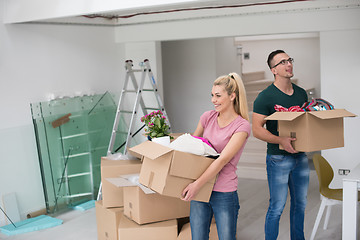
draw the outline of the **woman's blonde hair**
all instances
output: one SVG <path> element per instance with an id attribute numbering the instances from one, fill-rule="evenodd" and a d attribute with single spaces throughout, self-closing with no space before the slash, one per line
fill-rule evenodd
<path id="1" fill-rule="evenodd" d="M 235 98 L 233 104 L 235 112 L 241 116 L 243 118 L 249 121 L 248 105 L 247 100 L 245 88 L 243 82 L 241 78 L 237 73 L 234 72 L 227 75 L 221 76 L 217 78 L 214 82 L 213 86 L 220 85 L 221 85 L 225 87 L 226 92 L 230 95 L 235 92 Z"/>

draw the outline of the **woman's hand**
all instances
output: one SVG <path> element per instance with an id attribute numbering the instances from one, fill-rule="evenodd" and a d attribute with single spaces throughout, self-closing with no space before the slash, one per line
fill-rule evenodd
<path id="1" fill-rule="evenodd" d="M 197 181 L 193 181 L 195 182 L 191 183 L 183 190 L 182 195 L 183 197 L 180 199 L 185 201 L 189 201 L 193 200 L 198 193 L 201 187 L 198 183 Z"/>

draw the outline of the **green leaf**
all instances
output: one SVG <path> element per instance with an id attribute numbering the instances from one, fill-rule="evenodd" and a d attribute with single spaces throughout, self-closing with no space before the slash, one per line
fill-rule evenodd
<path id="1" fill-rule="evenodd" d="M 161 128 L 161 123 L 159 118 L 156 118 L 154 122 L 155 125 L 159 128 Z"/>

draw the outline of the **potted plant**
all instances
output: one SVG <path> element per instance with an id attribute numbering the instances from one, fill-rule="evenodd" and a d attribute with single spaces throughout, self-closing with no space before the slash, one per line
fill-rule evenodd
<path id="1" fill-rule="evenodd" d="M 145 129 L 145 135 L 147 135 L 149 140 L 156 142 L 162 141 L 160 138 L 164 139 L 165 136 L 166 140 L 167 138 L 165 145 L 170 143 L 170 138 L 172 138 L 168 135 L 170 134 L 169 130 L 169 126 L 166 121 L 166 117 L 164 116 L 162 111 L 158 110 L 159 111 L 154 111 L 146 115 L 141 118 L 141 122 L 145 123 L 146 128 Z"/>

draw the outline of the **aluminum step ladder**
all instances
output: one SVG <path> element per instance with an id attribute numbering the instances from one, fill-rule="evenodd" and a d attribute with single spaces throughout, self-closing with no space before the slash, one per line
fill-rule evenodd
<path id="1" fill-rule="evenodd" d="M 131 142 L 135 135 L 141 131 L 145 126 L 145 124 L 141 126 L 135 131 L 135 123 L 139 108 L 140 105 L 142 112 L 142 116 L 148 114 L 153 111 L 161 110 L 166 119 L 169 128 L 171 129 L 171 125 L 156 84 L 155 79 L 151 70 L 150 64 L 148 59 L 146 59 L 138 65 L 142 68 L 138 69 L 133 69 L 133 61 L 129 60 L 125 61 L 126 74 L 124 83 L 119 100 L 113 127 L 107 153 L 107 156 L 117 152 L 123 147 L 123 154 L 126 155 L 128 147 L 130 147 Z M 148 92 L 156 98 L 156 106 L 148 106 L 145 104 L 152 104 L 144 100 L 143 92 Z M 118 128 L 125 127 L 119 124 L 121 119 L 126 117 L 126 115 L 131 118 L 129 122 L 123 121 L 127 126 L 125 126 L 126 132 Z M 125 137 L 125 141 L 114 150 L 116 139 L 121 136 Z M 132 95 L 135 99 L 132 106 L 126 106 L 125 101 Z M 102 184 L 100 184 L 97 200 L 101 199 L 101 195 Z M 145 83 L 145 79 L 148 79 L 150 83 L 149 88 L 144 88 Z M 140 73 L 140 82 L 139 84 L 134 73 Z M 133 87 L 129 86 L 131 81 Z"/>
<path id="2" fill-rule="evenodd" d="M 133 138 L 145 125 L 144 125 L 135 131 L 135 122 L 138 112 L 139 104 L 144 116 L 152 111 L 161 110 L 166 118 L 168 122 L 169 127 L 171 128 L 167 115 L 152 72 L 151 69 L 150 64 L 148 59 L 145 59 L 144 62 L 140 63 L 141 69 L 133 69 L 133 64 L 132 60 L 127 60 L 125 63 L 125 67 L 127 71 L 123 88 L 120 96 L 112 132 L 107 153 L 108 155 L 116 152 L 123 147 L 123 154 L 125 155 L 130 144 Z M 143 92 L 148 92 L 153 93 L 156 98 L 157 106 L 146 106 L 145 101 L 143 97 Z M 128 122 L 126 127 L 127 131 L 123 131 L 119 130 L 119 123 L 122 116 L 129 115 L 131 120 Z M 119 135 L 127 136 L 125 142 L 114 150 L 115 141 L 118 136 Z M 124 102 L 130 94 L 135 95 L 135 100 L 133 106 L 125 106 Z M 147 76 L 151 83 L 150 88 L 146 89 L 144 87 L 146 76 Z M 140 71 L 141 75 L 140 83 L 138 84 L 135 73 Z M 132 82 L 133 88 L 129 87 L 129 79 Z"/>

